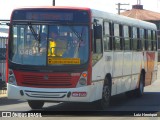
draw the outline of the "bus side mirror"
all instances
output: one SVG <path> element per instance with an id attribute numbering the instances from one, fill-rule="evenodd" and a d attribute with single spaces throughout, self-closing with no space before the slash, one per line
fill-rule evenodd
<path id="1" fill-rule="evenodd" d="M 102 26 L 100 25 L 96 25 L 98 26 L 94 26 L 94 38 L 97 39 L 102 39 Z"/>

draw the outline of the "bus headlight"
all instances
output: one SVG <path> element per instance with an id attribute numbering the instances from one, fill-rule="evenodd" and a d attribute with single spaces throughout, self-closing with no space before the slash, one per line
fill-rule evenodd
<path id="1" fill-rule="evenodd" d="M 13 83 L 15 80 L 16 79 L 12 76 L 10 76 L 9 79 L 9 83 Z"/>
<path id="2" fill-rule="evenodd" d="M 82 73 L 80 77 L 76 87 L 82 87 L 87 85 L 87 79 L 88 75 L 87 77 L 87 71 L 86 71 Z"/>
<path id="3" fill-rule="evenodd" d="M 81 78 L 79 81 L 79 84 L 82 85 L 86 85 L 87 81 L 85 78 Z"/>
<path id="4" fill-rule="evenodd" d="M 16 80 L 14 74 L 12 70 L 9 70 L 9 76 L 8 83 L 10 84 L 17 85 Z"/>

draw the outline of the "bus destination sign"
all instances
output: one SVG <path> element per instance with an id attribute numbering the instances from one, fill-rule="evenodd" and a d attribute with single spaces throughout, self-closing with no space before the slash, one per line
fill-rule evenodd
<path id="1" fill-rule="evenodd" d="M 72 21 L 73 19 L 73 13 L 65 12 L 50 12 L 52 13 L 46 12 L 27 12 L 26 17 L 26 19 L 33 20 L 57 20 L 68 21 Z"/>
<path id="2" fill-rule="evenodd" d="M 52 57 L 48 57 L 48 64 L 80 64 L 80 58 L 58 58 Z"/>

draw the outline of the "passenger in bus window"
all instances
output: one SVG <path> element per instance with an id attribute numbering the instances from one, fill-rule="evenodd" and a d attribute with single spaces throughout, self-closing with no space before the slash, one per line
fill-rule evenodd
<path id="1" fill-rule="evenodd" d="M 32 43 L 32 54 L 34 54 L 38 53 L 38 48 L 39 44 L 37 40 L 33 40 Z"/>
<path id="2" fill-rule="evenodd" d="M 40 51 L 41 53 L 46 51 L 47 45 L 47 34 L 46 33 L 42 33 L 40 36 Z"/>
<path id="3" fill-rule="evenodd" d="M 47 44 L 47 34 L 45 33 L 41 33 L 40 35 L 40 39 L 36 40 L 33 40 L 32 42 L 32 46 L 33 54 L 41 53 L 45 53 L 46 52 Z"/>

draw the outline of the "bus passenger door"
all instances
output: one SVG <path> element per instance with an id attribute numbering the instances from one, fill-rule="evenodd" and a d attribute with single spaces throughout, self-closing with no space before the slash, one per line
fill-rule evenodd
<path id="1" fill-rule="evenodd" d="M 101 20 L 94 19 L 93 32 L 92 50 L 92 67 L 93 65 L 92 72 L 92 80 L 95 81 L 104 79 L 104 62 L 102 58 L 103 58 L 103 53 L 102 55 L 103 50 L 102 43 L 102 24 Z"/>

